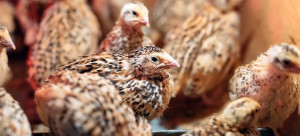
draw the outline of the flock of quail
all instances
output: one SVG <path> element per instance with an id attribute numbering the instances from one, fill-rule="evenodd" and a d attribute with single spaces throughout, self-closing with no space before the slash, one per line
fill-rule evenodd
<path id="1" fill-rule="evenodd" d="M 162 116 L 171 99 L 180 93 L 187 97 L 200 98 L 208 105 L 218 104 L 217 100 L 222 92 L 228 90 L 228 95 L 231 101 L 221 112 L 216 114 L 206 123 L 188 132 L 185 136 L 213 136 L 217 135 L 236 136 L 246 135 L 251 136 L 260 135 L 256 127 L 272 128 L 276 135 L 280 135 L 277 131 L 292 112 L 296 110 L 299 104 L 299 94 L 298 82 L 293 75 L 300 72 L 300 50 L 294 45 L 283 43 L 276 44 L 260 55 L 253 62 L 238 67 L 241 54 L 240 40 L 240 20 L 235 8 L 241 4 L 243 0 L 188 0 L 176 1 L 158 0 L 153 7 L 153 12 L 149 12 L 146 6 L 141 2 L 128 0 L 122 7 L 115 1 L 92 0 L 92 5 L 107 4 L 118 11 L 119 17 L 110 31 L 103 39 L 99 40 L 102 35 L 101 25 L 109 27 L 113 19 L 104 16 L 113 11 L 98 10 L 93 11 L 86 0 L 68 0 L 38 1 L 46 8 L 39 20 L 37 15 L 33 17 L 28 16 L 28 3 L 33 2 L 20 0 L 16 10 L 19 15 L 20 24 L 25 33 L 25 42 L 30 48 L 27 61 L 28 71 L 28 80 L 31 86 L 35 91 L 35 101 L 39 117 L 44 124 L 49 127 L 51 134 L 57 136 L 73 135 L 130 136 L 147 136 L 152 135 L 152 129 L 149 121 Z M 28 119 L 19 105 L 4 88 L 0 88 L 0 133 L 4 135 L 30 136 L 32 133 Z M 7 48 L 16 48 L 9 34 L 13 28 L 7 19 L 0 27 L 0 76 L 1 87 L 11 76 L 6 52 Z M 10 16 L 11 9 L 7 8 L 0 16 Z M 162 49 L 154 45 L 160 41 L 164 45 Z M 99 21 L 95 14 L 101 15 Z M 208 97 L 208 92 L 214 95 Z"/>

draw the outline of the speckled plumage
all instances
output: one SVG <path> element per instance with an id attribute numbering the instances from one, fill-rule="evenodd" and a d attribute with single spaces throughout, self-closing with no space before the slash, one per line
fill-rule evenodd
<path id="1" fill-rule="evenodd" d="M 31 48 L 28 59 L 27 64 L 29 68 L 28 73 L 29 76 L 28 79 L 32 87 L 36 89 L 43 84 L 47 76 L 52 73 L 55 69 L 71 60 L 84 55 L 89 55 L 96 52 L 97 48 L 98 37 L 100 33 L 99 25 L 95 17 L 84 0 L 77 0 L 73 1 L 69 0 L 63 0 L 55 3 L 45 11 L 45 15 L 40 25 L 39 32 L 36 39 L 37 39 L 35 43 Z"/>
<path id="2" fill-rule="evenodd" d="M 249 98 L 245 97 L 234 101 L 227 105 L 223 112 L 215 117 L 212 118 L 208 123 L 196 128 L 191 132 L 183 135 L 184 136 L 219 136 L 223 135 L 230 136 L 258 136 L 260 135 L 256 129 L 255 128 L 255 124 L 257 120 L 258 112 L 259 112 L 261 108 L 259 104 L 255 101 Z"/>
<path id="3" fill-rule="evenodd" d="M 26 116 L 20 106 L 18 102 L 14 100 L 12 96 L 7 92 L 6 92 L 4 88 L 0 87 L 0 133 L 1 135 L 10 136 L 31 136 L 31 130 L 29 122 Z M 6 49 L 4 48 L 11 48 L 15 49 L 15 45 L 12 41 L 8 31 L 4 26 L 0 24 L 0 51 L 1 49 L 0 56 L 0 86 L 4 85 L 2 84 L 7 80 L 9 73 L 10 75 L 10 70 L 8 64 L 8 59 L 6 53 Z"/>
<path id="4" fill-rule="evenodd" d="M 122 102 L 122 99 L 110 81 L 102 77 L 98 76 L 92 76 L 87 73 L 82 74 L 70 71 L 59 72 L 59 78 L 51 79 L 36 92 L 36 101 L 39 115 L 42 120 L 50 129 L 52 134 L 56 136 L 73 135 L 95 135 L 108 136 L 145 135 L 151 135 L 151 128 L 147 121 L 142 119 L 137 123 L 133 112 L 126 104 Z"/>
<path id="5" fill-rule="evenodd" d="M 240 48 L 238 39 L 239 37 L 239 32 L 240 22 L 238 14 L 234 11 L 230 11 L 222 13 L 210 5 L 207 5 L 198 13 L 191 16 L 179 27 L 169 32 L 166 39 L 165 38 L 166 45 L 164 49 L 180 63 L 181 67 L 180 69 L 172 69 L 170 72 L 174 79 L 175 85 L 175 92 L 183 91 L 184 96 L 197 97 L 215 89 L 218 86 L 222 85 L 228 77 L 230 71 L 239 58 L 240 54 L 239 55 Z"/>
<path id="6" fill-rule="evenodd" d="M 10 94 L 6 92 L 4 88 L 0 88 L 0 131 L 1 135 L 10 136 L 31 136 L 31 131 L 30 124 L 24 112 L 21 108 L 18 102 L 15 100 L 13 98 Z"/>
<path id="7" fill-rule="evenodd" d="M 101 43 L 99 48 L 99 52 L 110 51 L 114 52 L 127 53 L 142 46 L 148 46 L 152 45 L 152 41 L 147 37 L 146 37 L 142 31 L 141 27 L 145 26 L 149 24 L 148 19 L 148 10 L 142 3 L 138 2 L 133 2 L 135 3 L 129 3 L 123 6 L 119 19 L 116 23 L 116 24 L 112 29 L 112 30 Z"/>
<path id="8" fill-rule="evenodd" d="M 47 80 L 49 82 L 63 78 L 62 73 L 69 72 L 78 73 L 94 77 L 102 77 L 110 81 L 114 86 L 123 99 L 124 102 L 134 109 L 135 115 L 144 117 L 150 120 L 156 117 L 159 117 L 167 106 L 173 93 L 173 82 L 172 78 L 165 69 L 173 67 L 179 67 L 178 63 L 170 56 L 165 52 L 159 48 L 150 46 L 145 46 L 137 49 L 128 54 L 106 52 L 96 55 L 79 58 L 62 67 L 56 72 L 50 76 Z M 154 58 L 158 60 L 154 62 L 152 59 Z M 94 84 L 94 81 L 90 81 L 90 84 Z"/>
<path id="9" fill-rule="evenodd" d="M 58 0 L 18 0 L 15 7 L 16 17 L 17 21 L 18 19 L 19 24 L 22 29 L 24 33 L 24 42 L 26 45 L 30 45 L 34 44 L 35 40 L 39 30 L 39 24 L 42 18 L 43 13 L 50 4 Z"/>
<path id="10" fill-rule="evenodd" d="M 233 100 L 237 99 L 241 97 L 249 97 L 259 102 L 262 107 L 262 111 L 259 115 L 258 126 L 261 127 L 270 127 L 275 131 L 282 126 L 284 121 L 296 108 L 298 104 L 299 98 L 299 90 L 298 83 L 292 74 L 296 73 L 300 73 L 300 58 L 300 51 L 295 46 L 284 43 L 280 43 L 282 44 L 277 44 L 264 53 L 260 55 L 257 59 L 248 64 L 239 67 L 235 72 L 234 76 L 230 80 L 229 86 L 230 94 L 230 99 Z"/>
<path id="11" fill-rule="evenodd" d="M 195 13 L 197 13 L 198 10 L 202 8 L 202 7 L 206 2 L 206 0 L 157 0 L 152 9 L 150 13 L 151 30 L 151 38 L 155 41 L 161 39 L 159 38 L 163 38 L 168 31 L 175 28 L 176 26 L 180 26 L 182 22 Z"/>

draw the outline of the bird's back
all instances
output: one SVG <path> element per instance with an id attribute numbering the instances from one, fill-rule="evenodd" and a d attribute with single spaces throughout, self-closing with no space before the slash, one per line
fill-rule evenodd
<path id="1" fill-rule="evenodd" d="M 165 50 L 181 64 L 181 67 L 177 69 L 172 69 L 170 72 L 174 79 L 175 84 L 178 84 L 175 90 L 176 92 L 185 87 L 185 83 L 189 87 L 196 86 L 186 90 L 185 94 L 194 96 L 202 93 L 206 90 L 210 90 L 226 78 L 233 65 L 234 65 L 239 57 L 239 47 L 238 43 L 239 29 L 239 16 L 234 12 L 230 12 L 226 14 L 222 14 L 211 6 L 208 6 L 203 9 L 203 12 L 193 15 L 187 19 L 181 27 L 169 32 L 165 42 L 167 43 Z"/>
<path id="2" fill-rule="evenodd" d="M 66 2 L 57 2 L 46 10 L 44 17 L 40 25 L 40 29 L 35 44 L 31 47 L 30 54 L 28 59 L 29 73 L 29 80 L 34 89 L 43 84 L 46 77 L 54 71 L 55 69 L 71 60 L 83 55 L 88 55 L 92 53 L 96 52 L 97 44 L 97 39 L 96 35 L 95 30 L 92 26 L 93 21 L 90 20 L 85 8 L 89 8 L 85 5 L 82 5 L 83 8 L 80 8 L 75 5 L 69 4 Z"/>

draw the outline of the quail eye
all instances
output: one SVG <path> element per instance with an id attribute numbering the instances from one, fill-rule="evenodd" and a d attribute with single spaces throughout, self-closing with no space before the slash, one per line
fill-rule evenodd
<path id="1" fill-rule="evenodd" d="M 136 11 L 134 11 L 131 13 L 135 16 L 139 16 L 138 15 Z"/>
<path id="2" fill-rule="evenodd" d="M 290 67 L 292 64 L 292 62 L 288 60 L 284 59 L 286 60 L 283 60 L 283 62 L 285 66 L 286 67 Z"/>
<path id="3" fill-rule="evenodd" d="M 151 57 L 151 59 L 153 62 L 157 62 L 158 60 L 158 58 L 156 57 Z"/>

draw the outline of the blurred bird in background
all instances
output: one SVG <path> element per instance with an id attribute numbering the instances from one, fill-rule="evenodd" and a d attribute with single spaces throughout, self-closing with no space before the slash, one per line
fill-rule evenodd
<path id="1" fill-rule="evenodd" d="M 28 80 L 34 90 L 35 90 L 44 83 L 44 81 L 48 75 L 52 73 L 55 69 L 71 60 L 83 55 L 88 55 L 97 52 L 98 39 L 100 35 L 100 28 L 95 16 L 93 14 L 87 4 L 85 0 L 77 0 L 73 1 L 69 0 L 63 0 L 55 3 L 45 11 L 44 16 L 39 27 L 39 31 L 35 43 L 31 46 L 27 62 L 28 68 Z"/>
<path id="2" fill-rule="evenodd" d="M 225 6 L 229 6 L 226 11 L 220 10 L 208 1 L 197 12 L 192 14 L 183 22 L 177 27 L 169 31 L 165 39 L 166 44 L 164 48 L 174 59 L 178 61 L 181 66 L 179 69 L 171 69 L 170 73 L 174 79 L 176 98 L 171 100 L 169 108 L 166 112 L 162 121 L 168 125 L 173 126 L 182 121 L 190 121 L 196 118 L 202 118 L 212 112 L 221 107 L 228 99 L 227 88 L 227 84 L 232 72 L 239 62 L 240 56 L 240 45 L 239 41 L 240 33 L 240 18 L 233 6 L 239 6 L 241 1 L 231 0 L 227 1 L 224 1 Z M 175 112 L 179 112 L 181 114 L 172 114 Z M 202 107 L 202 111 L 201 108 L 193 108 L 195 107 Z"/>

